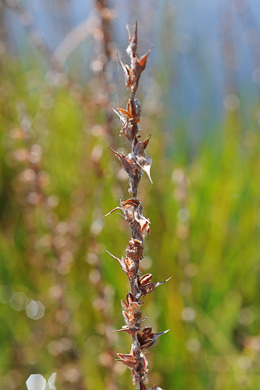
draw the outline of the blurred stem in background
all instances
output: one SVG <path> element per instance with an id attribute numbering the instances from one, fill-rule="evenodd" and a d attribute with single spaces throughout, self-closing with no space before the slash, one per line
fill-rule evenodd
<path id="1" fill-rule="evenodd" d="M 48 351 L 58 359 L 54 369 L 58 371 L 58 381 L 64 387 L 73 385 L 80 389 L 85 389 L 80 372 L 81 363 L 73 367 L 73 360 L 79 360 L 79 354 L 76 350 L 75 341 L 72 336 L 73 331 L 71 321 L 72 315 L 66 307 L 66 294 L 67 288 L 64 277 L 70 270 L 72 260 L 75 260 L 79 248 L 77 241 L 73 243 L 67 234 L 72 233 L 69 226 L 78 226 L 77 213 L 78 203 L 73 206 L 76 210 L 71 209 L 72 219 L 60 222 L 58 214 L 53 214 L 52 207 L 56 207 L 54 203 L 58 202 L 58 198 L 53 195 L 49 197 L 46 196 L 42 187 L 45 176 L 44 168 L 40 167 L 42 149 L 40 145 L 34 143 L 33 138 L 36 139 L 40 129 L 36 128 L 33 135 L 32 124 L 33 120 L 27 116 L 22 108 L 20 118 L 20 129 L 11 133 L 15 139 L 25 139 L 24 149 L 18 149 L 17 154 L 18 160 L 29 163 L 29 165 L 21 174 L 25 184 L 32 186 L 32 192 L 28 193 L 28 188 L 25 188 L 25 193 L 28 203 L 36 207 L 36 215 L 29 218 L 30 208 L 26 207 L 24 213 L 26 219 L 31 221 L 31 229 L 37 231 L 42 224 L 47 229 L 46 234 L 38 239 L 33 239 L 30 258 L 36 249 L 35 242 L 47 247 L 50 245 L 50 251 L 41 262 L 48 261 L 46 271 L 50 270 L 53 280 L 53 285 L 50 289 L 51 298 L 57 302 L 57 307 L 53 307 L 54 322 L 52 320 L 53 328 L 46 333 L 50 319 L 48 316 L 47 322 L 38 346 L 42 347 L 48 345 Z M 32 16 L 17 2 L 13 8 L 25 25 L 28 36 L 36 46 L 47 61 L 52 57 L 50 64 L 55 64 L 54 69 L 48 72 L 52 80 L 63 79 L 73 96 L 86 108 L 83 96 L 74 81 L 65 72 L 63 66 L 50 51 L 37 31 Z M 98 272 L 96 269 L 95 279 L 93 271 L 90 277 L 100 296 L 99 301 L 99 307 L 94 300 L 95 308 L 105 315 L 102 320 L 102 324 L 108 326 L 109 322 L 108 314 L 111 307 L 109 301 L 108 286 L 105 291 L 97 281 Z M 105 50 L 102 60 L 107 53 L 109 20 L 112 14 L 103 6 L 97 10 L 100 17 L 100 32 L 105 38 L 101 39 L 102 45 L 101 50 Z M 105 111 L 109 98 L 109 85 L 104 71 L 105 67 L 99 72 L 100 84 L 95 86 L 100 94 L 101 84 L 107 96 L 102 102 L 101 108 L 95 109 L 96 113 Z M 48 109 L 52 107 L 52 96 L 55 92 L 53 83 L 48 83 L 42 92 L 43 108 Z M 97 168 L 97 144 L 91 152 L 94 171 L 98 176 L 102 171 Z M 111 365 L 111 359 L 108 348 L 105 347 L 103 357 L 104 366 Z M 108 115 L 103 125 L 106 133 L 110 127 Z M 102 332 L 107 335 L 108 339 L 114 339 L 105 326 Z M 40 122 L 41 111 L 37 110 L 36 121 Z M 106 382 L 109 388 L 115 380 L 108 379 Z M 110 357 L 109 363 L 105 357 L 105 351 Z M 109 376 L 113 375 L 113 370 L 107 370 Z M 38 152 L 39 155 L 35 161 L 31 161 Z M 17 344 L 18 352 L 12 356 L 19 355 L 19 348 Z M 13 365 L 18 369 L 18 362 Z M 47 334 L 51 340 L 46 341 Z M 15 376 L 12 381 L 15 386 Z M 101 30 L 105 25 L 106 31 Z M 29 266 L 36 265 L 29 262 Z M 105 58 L 105 63 L 110 59 Z M 46 268 L 42 264 L 41 269 Z M 112 388 L 116 389 L 115 383 Z M 70 249 L 74 248 L 75 253 Z M 58 81 L 58 86 L 62 85 Z M 94 118 L 98 115 L 94 113 Z M 53 323 L 57 323 L 56 328 Z M 25 360 L 22 365 L 25 366 Z"/>

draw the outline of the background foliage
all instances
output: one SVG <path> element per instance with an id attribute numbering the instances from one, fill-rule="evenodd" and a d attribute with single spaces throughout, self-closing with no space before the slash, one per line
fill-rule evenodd
<path id="1" fill-rule="evenodd" d="M 123 106 L 127 98 L 116 59 L 112 55 L 107 70 L 109 78 L 105 80 L 100 72 L 94 72 L 100 40 L 90 35 L 80 46 L 86 57 L 77 48 L 66 61 L 63 70 L 51 67 L 48 55 L 44 58 L 35 45 L 30 46 L 30 32 L 23 35 L 25 42 L 14 41 L 11 17 L 19 25 L 19 12 L 4 3 L 1 8 L 2 29 L 1 33 L 0 86 L 0 184 L 0 285 L 0 387 L 6 390 L 23 389 L 30 374 L 39 373 L 47 378 L 57 371 L 57 389 L 132 389 L 130 373 L 113 360 L 116 351 L 126 353 L 130 345 L 129 336 L 112 332 L 123 324 L 120 301 L 126 294 L 126 279 L 117 263 L 106 254 L 106 248 L 120 258 L 130 235 L 120 214 L 102 217 L 128 195 L 126 177 L 108 147 L 125 149 L 126 145 L 119 136 L 119 122 L 108 115 L 112 107 Z M 127 38 L 126 32 L 117 35 L 127 15 L 131 22 L 138 17 L 140 34 L 154 41 L 155 49 L 140 86 L 143 112 L 141 127 L 145 135 L 153 134 L 148 149 L 154 160 L 152 170 L 153 186 L 145 176 L 139 193 L 144 205 L 144 215 L 151 219 L 151 233 L 146 239 L 142 272 L 152 272 L 155 280 L 163 280 L 172 275 L 172 279 L 145 300 L 144 313 L 157 331 L 172 329 L 148 355 L 151 385 L 156 383 L 165 389 L 258 389 L 260 384 L 259 286 L 260 270 L 260 201 L 259 178 L 260 166 L 259 49 L 259 31 L 249 2 L 236 2 L 221 9 L 220 21 L 224 34 L 219 33 L 222 67 L 216 66 L 216 75 L 222 79 L 222 91 L 208 85 L 211 74 L 203 58 L 198 39 L 196 50 L 185 52 L 187 40 L 181 41 L 183 50 L 176 49 L 174 30 L 181 14 L 178 1 L 171 9 L 171 2 L 161 2 L 160 19 L 155 24 L 153 7 L 147 2 L 136 2 L 137 8 L 124 10 L 115 3 L 109 5 L 115 8 L 118 16 L 111 21 L 113 38 L 123 53 Z M 242 29 L 252 57 L 252 71 L 247 78 L 248 67 L 238 66 L 239 43 L 235 17 L 242 19 Z M 200 64 L 199 96 L 191 80 L 190 88 L 184 69 L 186 63 L 193 70 Z M 45 308 L 44 315 L 37 320 L 32 319 L 28 306 L 32 302 L 41 302 Z M 100 94 L 106 82 L 108 90 Z M 150 9 L 150 23 L 145 16 Z M 89 4 L 89 11 L 93 12 L 94 5 Z M 95 12 L 97 25 L 100 13 Z"/>

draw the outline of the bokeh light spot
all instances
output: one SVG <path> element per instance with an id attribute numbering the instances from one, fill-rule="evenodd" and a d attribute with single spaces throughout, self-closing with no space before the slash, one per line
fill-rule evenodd
<path id="1" fill-rule="evenodd" d="M 26 382 L 27 388 L 29 390 L 44 390 L 46 385 L 46 381 L 42 375 L 38 374 L 32 374 L 28 379 Z"/>
<path id="2" fill-rule="evenodd" d="M 194 320 L 196 316 L 196 313 L 194 309 L 190 307 L 185 307 L 182 311 L 181 316 L 183 320 L 189 322 Z"/>
<path id="3" fill-rule="evenodd" d="M 48 381 L 48 383 L 45 390 L 56 390 L 55 384 L 56 378 L 56 373 L 53 373 L 50 377 Z"/>
<path id="4" fill-rule="evenodd" d="M 13 309 L 17 311 L 21 311 L 24 310 L 29 301 L 29 298 L 22 292 L 16 292 L 14 293 L 13 293 L 9 301 L 10 305 Z"/>
<path id="5" fill-rule="evenodd" d="M 187 349 L 191 352 L 197 352 L 200 348 L 200 343 L 198 339 L 196 338 L 189 338 L 187 341 L 186 345 Z"/>
<path id="6" fill-rule="evenodd" d="M 26 313 L 28 317 L 34 320 L 37 320 L 43 317 L 45 313 L 45 306 L 39 301 L 37 301 L 31 300 L 27 306 L 26 307 Z"/>
<path id="7" fill-rule="evenodd" d="M 238 359 L 238 362 L 237 363 L 239 367 L 245 370 L 250 368 L 251 366 L 251 361 L 248 356 L 242 356 Z"/>
<path id="8" fill-rule="evenodd" d="M 248 326 L 252 324 L 254 322 L 255 318 L 254 312 L 249 308 L 247 306 L 240 311 L 239 318 L 239 322 L 243 325 Z"/>

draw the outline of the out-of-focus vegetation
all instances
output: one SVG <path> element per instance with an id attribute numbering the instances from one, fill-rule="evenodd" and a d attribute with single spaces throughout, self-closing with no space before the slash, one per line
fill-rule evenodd
<path id="1" fill-rule="evenodd" d="M 97 95 L 107 80 L 97 76 L 79 88 L 74 85 L 65 73 L 47 68 L 38 53 L 19 60 L 9 52 L 7 46 L 0 59 L 0 174 L 0 258 L 0 388 L 5 390 L 24 389 L 29 374 L 42 374 L 47 380 L 53 372 L 57 372 L 57 389 L 132 389 L 130 373 L 113 360 L 116 351 L 127 353 L 131 347 L 129 335 L 113 333 L 123 325 L 120 300 L 126 296 L 127 281 L 117 263 L 105 253 L 106 248 L 120 258 L 129 238 L 128 228 L 120 215 L 102 216 L 128 197 L 125 174 L 107 147 L 127 147 L 118 137 L 119 123 L 108 117 L 106 102 Z M 192 143 L 185 125 L 192 119 L 184 117 L 174 124 L 169 120 L 171 111 L 170 93 L 180 81 L 169 79 L 172 52 L 168 51 L 171 39 L 162 28 L 162 63 L 157 59 L 149 77 L 141 81 L 143 94 L 140 98 L 143 109 L 141 127 L 145 135 L 153 134 L 148 149 L 154 160 L 152 169 L 153 185 L 144 177 L 139 193 L 144 205 L 144 215 L 151 220 L 151 233 L 146 239 L 142 272 L 152 272 L 158 282 L 172 276 L 169 282 L 145 299 L 144 312 L 153 328 L 160 331 L 170 328 L 171 332 L 161 338 L 148 357 L 151 385 L 158 384 L 166 390 L 242 389 L 255 390 L 260 387 L 260 239 L 260 195 L 259 178 L 260 166 L 259 103 L 256 99 L 249 108 L 245 98 L 248 94 L 247 86 L 239 90 L 235 80 L 227 81 L 223 109 L 218 120 L 204 100 L 205 112 L 200 108 L 203 117 L 207 117 L 208 134 Z M 157 82 L 150 97 L 144 92 Z M 111 95 L 119 91 L 113 86 Z M 118 67 L 115 60 L 110 67 Z M 227 60 L 227 75 L 230 70 Z"/>

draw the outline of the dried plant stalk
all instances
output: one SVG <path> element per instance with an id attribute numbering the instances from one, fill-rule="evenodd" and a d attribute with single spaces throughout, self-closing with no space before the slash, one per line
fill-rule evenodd
<path id="1" fill-rule="evenodd" d="M 114 211 L 120 209 L 131 230 L 131 238 L 126 249 L 126 257 L 118 258 L 107 251 L 107 253 L 118 261 L 123 271 L 128 277 L 131 289 L 127 295 L 125 301 L 121 299 L 121 304 L 123 309 L 122 313 L 126 324 L 118 332 L 128 332 L 132 337 L 132 346 L 129 354 L 118 353 L 119 360 L 131 370 L 134 384 L 136 385 L 137 390 L 147 390 L 146 385 L 148 381 L 148 363 L 145 355 L 149 348 L 153 346 L 161 335 L 165 334 L 169 330 L 159 333 L 154 333 L 151 327 L 141 328 L 141 324 L 144 319 L 142 316 L 141 307 L 143 303 L 143 297 L 150 293 L 157 287 L 164 283 L 168 280 L 161 282 L 151 282 L 152 274 L 147 274 L 140 276 L 139 266 L 142 259 L 144 250 L 143 243 L 145 233 L 149 233 L 150 229 L 150 221 L 143 216 L 143 210 L 142 203 L 137 197 L 138 186 L 143 172 L 146 172 L 151 182 L 150 171 L 152 163 L 152 158 L 146 156 L 145 151 L 149 142 L 149 137 L 142 142 L 139 132 L 139 125 L 141 113 L 140 101 L 135 97 L 141 75 L 146 66 L 147 59 L 151 49 L 140 58 L 137 53 L 137 22 L 132 36 L 127 26 L 129 37 L 129 43 L 126 51 L 131 61 L 131 65 L 126 65 L 119 59 L 120 64 L 124 72 L 126 87 L 130 89 L 131 95 L 128 101 L 126 109 L 118 108 L 114 111 L 119 117 L 122 125 L 121 132 L 131 143 L 131 152 L 126 155 L 121 154 L 111 149 L 114 154 L 118 157 L 129 177 L 130 186 L 129 191 L 133 197 L 120 203 L 120 206 L 111 211 L 108 215 Z M 155 386 L 149 389 L 159 390 L 159 387 Z"/>

